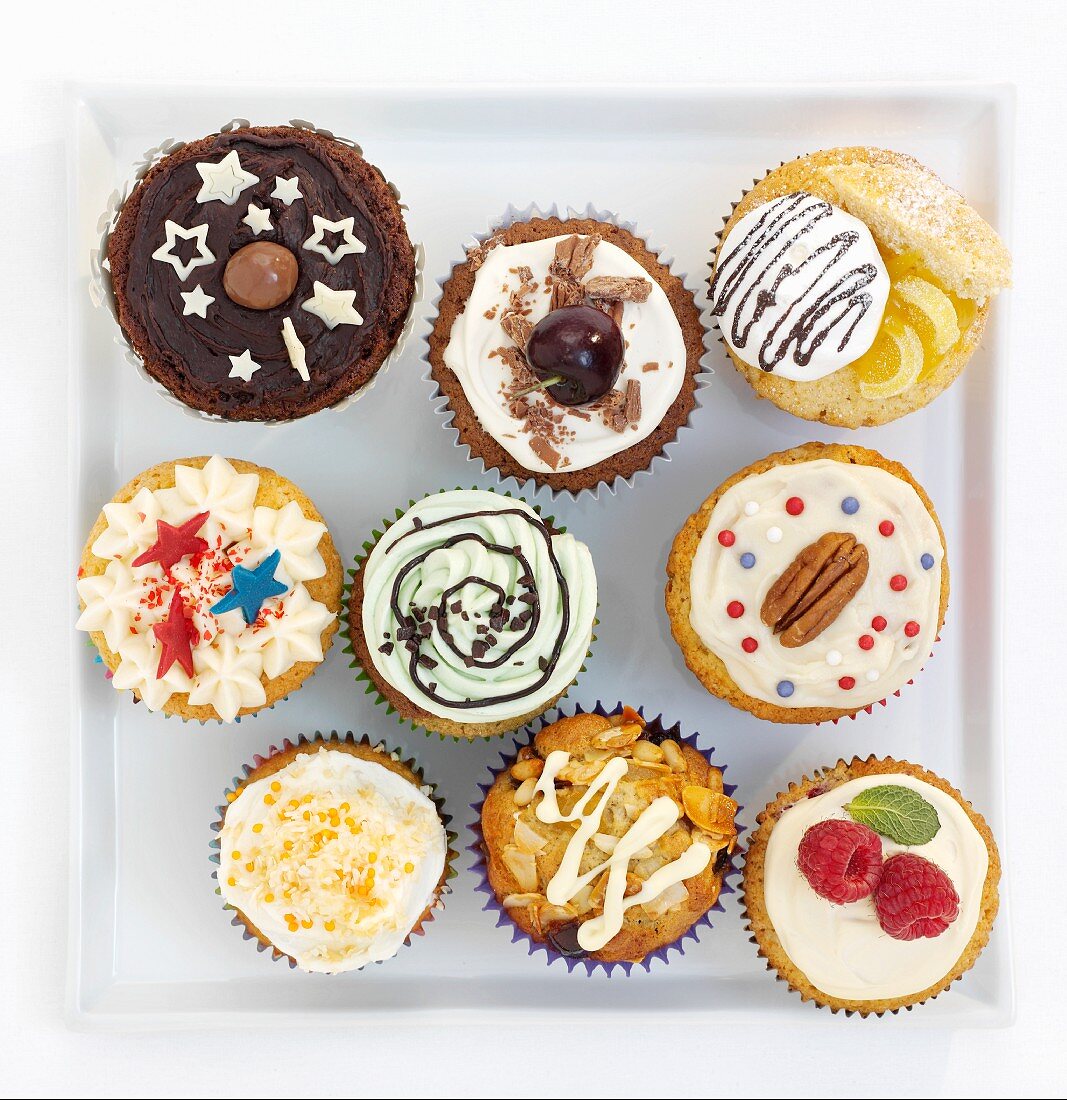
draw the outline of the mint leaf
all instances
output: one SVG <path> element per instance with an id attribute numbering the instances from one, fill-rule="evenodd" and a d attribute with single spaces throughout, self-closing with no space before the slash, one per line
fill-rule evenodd
<path id="1" fill-rule="evenodd" d="M 899 844 L 913 846 L 927 844 L 937 833 L 941 825 L 934 806 L 911 788 L 900 785 L 881 785 L 866 789 L 855 797 L 846 807 L 847 813 L 856 821 Z"/>

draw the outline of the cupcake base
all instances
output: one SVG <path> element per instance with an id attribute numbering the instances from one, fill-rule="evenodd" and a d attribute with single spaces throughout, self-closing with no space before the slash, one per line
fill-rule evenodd
<path id="1" fill-rule="evenodd" d="M 766 960 L 766 968 L 804 1000 L 846 1015 L 877 1016 L 914 1007 L 943 993 L 972 967 L 988 942 L 999 905 L 998 887 L 1001 867 L 997 846 L 985 819 L 947 781 L 915 764 L 871 756 L 866 759 L 839 760 L 835 766 L 817 771 L 812 778 L 804 777 L 779 795 L 756 817 L 757 826 L 750 839 L 744 861 L 742 896 L 744 920 L 760 957 Z M 773 828 L 784 811 L 797 802 L 854 779 L 876 775 L 890 776 L 907 774 L 943 791 L 959 803 L 986 844 L 989 860 L 977 927 L 961 956 L 945 977 L 924 989 L 903 997 L 875 1000 L 844 999 L 823 993 L 794 965 L 786 953 L 769 918 L 764 899 L 764 877 L 767 846 Z"/>

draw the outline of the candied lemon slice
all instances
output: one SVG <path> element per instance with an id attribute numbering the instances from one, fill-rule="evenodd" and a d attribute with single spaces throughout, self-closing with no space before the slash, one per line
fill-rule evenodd
<path id="1" fill-rule="evenodd" d="M 918 325 L 929 330 L 923 334 L 935 356 L 942 356 L 959 341 L 961 333 L 955 308 L 947 294 L 932 283 L 910 274 L 893 286 L 892 293 L 907 310 L 918 312 L 925 321 L 919 320 Z"/>
<path id="2" fill-rule="evenodd" d="M 915 329 L 894 317 L 887 316 L 883 325 L 884 340 L 880 339 L 867 355 L 852 365 L 859 375 L 859 386 L 862 396 L 869 399 L 882 399 L 895 396 L 915 383 L 923 369 L 924 359 L 923 343 Z"/>

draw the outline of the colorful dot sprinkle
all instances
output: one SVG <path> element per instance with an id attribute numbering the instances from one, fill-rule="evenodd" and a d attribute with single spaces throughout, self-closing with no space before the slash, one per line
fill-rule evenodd
<path id="1" fill-rule="evenodd" d="M 859 511 L 860 505 L 858 500 L 854 497 L 848 496 L 841 501 L 841 510 L 847 515 L 854 515 Z"/>
<path id="2" fill-rule="evenodd" d="M 757 650 L 758 646 L 758 641 L 752 637 L 747 637 L 742 640 L 741 645 L 744 652 L 751 654 Z"/>
<path id="3" fill-rule="evenodd" d="M 871 624 L 871 628 L 877 632 L 881 632 L 885 630 L 887 626 L 887 621 L 885 617 L 877 614 L 872 620 Z"/>
<path id="4" fill-rule="evenodd" d="M 828 651 L 825 658 L 828 665 L 832 667 L 835 667 L 841 664 L 843 658 L 841 652 L 833 648 L 832 650 Z"/>
<path id="5" fill-rule="evenodd" d="M 743 615 L 745 610 L 744 606 L 740 601 L 734 600 L 727 605 L 727 613 L 732 618 L 739 618 Z"/>
<path id="6" fill-rule="evenodd" d="M 851 690 L 855 685 L 855 679 L 850 676 L 844 676 L 839 679 L 838 684 L 842 690 Z"/>
<path id="7" fill-rule="evenodd" d="M 794 496 L 788 499 L 785 506 L 787 513 L 791 516 L 799 516 L 804 510 L 804 503 L 802 499 Z"/>
<path id="8" fill-rule="evenodd" d="M 793 682 L 786 680 L 782 680 L 777 685 L 776 689 L 779 696 L 783 698 L 788 698 L 793 695 L 795 688 Z"/>
<path id="9" fill-rule="evenodd" d="M 752 516 L 758 513 L 760 509 L 759 503 L 755 501 L 748 501 L 744 507 L 744 511 L 747 516 Z"/>
<path id="10" fill-rule="evenodd" d="M 870 682 L 874 682 L 878 680 L 881 674 L 875 669 L 870 669 L 866 674 L 866 679 Z"/>
<path id="11" fill-rule="evenodd" d="M 729 547 L 733 545 L 735 541 L 735 535 L 730 529 L 724 529 L 718 533 L 718 542 L 724 547 Z"/>
<path id="12" fill-rule="evenodd" d="M 928 553 L 924 553 L 920 559 L 920 564 L 924 570 L 930 570 L 934 564 L 934 559 L 932 555 Z"/>
<path id="13" fill-rule="evenodd" d="M 891 577 L 889 584 L 890 588 L 896 592 L 903 592 L 908 586 L 908 580 L 903 574 L 896 574 Z"/>
<path id="14" fill-rule="evenodd" d="M 889 520 L 884 520 L 879 523 L 878 529 L 880 534 L 884 537 L 888 537 L 892 536 L 895 530 L 895 525 Z"/>
<path id="15" fill-rule="evenodd" d="M 872 649 L 875 643 L 874 638 L 870 635 L 864 635 L 860 636 L 858 643 L 860 649 L 866 651 Z"/>
<path id="16" fill-rule="evenodd" d="M 740 563 L 743 568 L 748 569 L 753 568 L 756 563 L 756 558 L 754 554 L 750 552 L 745 552 L 740 557 Z"/>
<path id="17" fill-rule="evenodd" d="M 777 544 L 782 540 L 783 534 L 782 529 L 776 526 L 771 526 L 766 533 L 767 540 L 773 544 Z"/>
<path id="18" fill-rule="evenodd" d="M 912 638 L 916 636 L 920 633 L 920 625 L 917 621 L 911 620 L 904 624 L 904 632 L 907 637 Z"/>

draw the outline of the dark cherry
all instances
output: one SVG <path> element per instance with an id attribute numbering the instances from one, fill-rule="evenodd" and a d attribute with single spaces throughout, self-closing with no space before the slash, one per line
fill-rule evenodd
<path id="1" fill-rule="evenodd" d="M 532 329 L 526 348 L 526 357 L 531 368 L 541 382 L 558 379 L 544 388 L 560 404 L 574 406 L 592 402 L 612 389 L 620 372 L 624 352 L 622 332 L 609 316 L 595 307 L 580 304 L 552 310 Z"/>
<path id="2" fill-rule="evenodd" d="M 577 938 L 579 927 L 578 922 L 572 922 L 560 926 L 548 932 L 547 939 L 550 946 L 561 955 L 566 958 L 577 959 L 585 958 L 588 953 L 579 944 Z M 581 308 L 579 307 L 564 307 L 568 308 Z"/>

